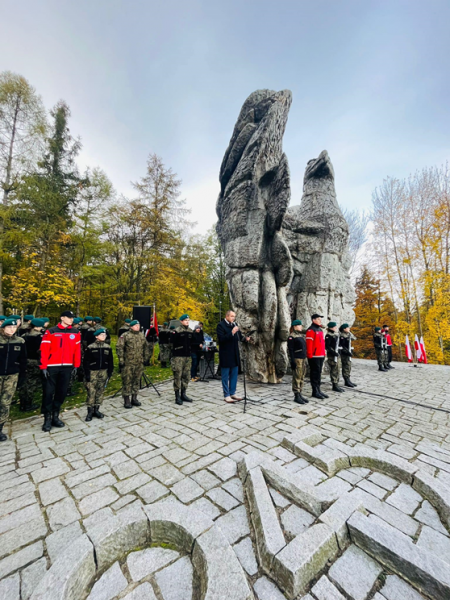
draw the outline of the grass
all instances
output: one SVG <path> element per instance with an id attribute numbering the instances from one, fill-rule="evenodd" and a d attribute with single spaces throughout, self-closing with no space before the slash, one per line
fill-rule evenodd
<path id="1" fill-rule="evenodd" d="M 159 355 L 159 346 L 156 344 L 155 349 L 154 356 L 149 367 L 145 367 L 144 371 L 154 384 L 172 378 L 172 372 L 170 368 L 162 369 L 157 359 Z M 105 396 L 112 396 L 122 388 L 121 378 L 118 369 L 118 358 L 115 351 L 117 340 L 117 336 L 111 336 L 111 345 L 113 349 L 115 370 L 108 384 Z M 67 397 L 63 406 L 64 410 L 84 405 L 86 401 L 86 391 L 83 383 L 76 381 L 73 387 L 74 396 Z M 11 406 L 10 417 L 11 421 L 32 417 L 40 414 L 41 393 L 34 400 L 39 403 L 39 408 L 33 411 L 25 412 L 19 411 L 18 394 L 16 393 L 17 402 Z"/>

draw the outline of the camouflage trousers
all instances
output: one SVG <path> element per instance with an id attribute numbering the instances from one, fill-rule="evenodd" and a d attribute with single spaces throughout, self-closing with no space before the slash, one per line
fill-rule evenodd
<path id="1" fill-rule="evenodd" d="M 171 357 L 171 366 L 173 374 L 174 380 L 173 386 L 175 391 L 186 390 L 188 386 L 190 379 L 191 357 Z"/>
<path id="2" fill-rule="evenodd" d="M 122 385 L 122 396 L 124 397 L 133 395 L 138 393 L 140 389 L 140 382 L 144 369 L 143 362 L 133 363 L 125 364 L 121 371 Z"/>
<path id="3" fill-rule="evenodd" d="M 337 357 L 337 361 L 336 362 L 335 357 L 330 357 L 332 358 L 327 358 L 327 362 L 329 367 L 330 373 L 331 382 L 334 384 L 338 384 L 339 382 L 340 371 L 341 363 L 341 357 Z"/>
<path id="4" fill-rule="evenodd" d="M 166 362 L 170 361 L 171 357 L 171 352 L 170 345 L 166 344 L 160 344 L 159 349 L 159 358 L 160 362 Z"/>
<path id="5" fill-rule="evenodd" d="M 351 373 L 351 368 L 352 364 L 351 361 L 351 357 L 346 355 L 342 355 L 341 357 L 342 369 L 342 374 L 344 378 L 348 378 L 349 380 Z"/>
<path id="6" fill-rule="evenodd" d="M 10 406 L 17 387 L 18 379 L 19 375 L 17 374 L 8 375 L 0 376 L 0 424 L 4 424 L 7 420 L 9 416 Z"/>
<path id="7" fill-rule="evenodd" d="M 295 393 L 301 393 L 303 385 L 305 374 L 305 359 L 295 359 L 296 367 L 292 374 L 292 391 Z"/>
<path id="8" fill-rule="evenodd" d="M 24 383 L 19 390 L 19 395 L 21 408 L 26 409 L 27 406 L 31 406 L 37 394 L 40 393 L 40 402 L 42 399 L 42 393 L 43 389 L 42 374 L 37 361 L 33 360 L 29 360 L 26 369 L 26 378 Z"/>
<path id="9" fill-rule="evenodd" d="M 106 368 L 101 370 L 93 371 L 90 372 L 90 381 L 86 382 L 87 396 L 86 402 L 88 407 L 92 407 L 96 405 L 101 405 L 103 401 L 105 389 L 105 385 L 108 377 Z"/>
<path id="10" fill-rule="evenodd" d="M 384 366 L 388 363 L 387 352 L 383 349 L 379 348 L 375 348 L 378 366 Z"/>

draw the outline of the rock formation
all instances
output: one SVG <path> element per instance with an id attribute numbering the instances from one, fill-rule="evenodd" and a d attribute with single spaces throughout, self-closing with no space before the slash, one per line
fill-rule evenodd
<path id="1" fill-rule="evenodd" d="M 304 178 L 304 191 L 301 204 L 287 209 L 283 224 L 283 235 L 288 245 L 293 261 L 294 276 L 288 292 L 288 299 L 292 317 L 301 319 L 304 323 L 309 324 L 311 314 L 317 312 L 324 315 L 325 319 L 353 324 L 354 319 L 353 306 L 355 295 L 349 276 L 350 260 L 347 248 L 349 232 L 347 223 L 339 207 L 336 198 L 333 167 L 327 152 L 323 151 L 317 159 L 310 160 L 307 165 Z"/>
<path id="2" fill-rule="evenodd" d="M 287 370 L 286 343 L 290 321 L 289 309 L 286 297 L 286 291 L 292 277 L 292 262 L 288 247 L 280 231 L 283 219 L 290 200 L 290 178 L 287 158 L 282 149 L 282 140 L 292 99 L 290 91 L 258 90 L 248 97 L 242 108 L 220 170 L 221 190 L 216 207 L 218 218 L 217 231 L 223 249 L 232 304 L 237 314 L 237 321 L 243 331 L 251 334 L 252 343 L 245 346 L 246 370 L 252 379 L 262 382 L 278 382 Z"/>

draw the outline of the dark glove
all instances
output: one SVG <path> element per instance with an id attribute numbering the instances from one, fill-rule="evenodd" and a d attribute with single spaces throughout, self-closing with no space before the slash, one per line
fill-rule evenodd
<path id="1" fill-rule="evenodd" d="M 43 369 L 45 370 L 42 370 L 42 374 L 45 379 L 48 379 L 49 375 L 49 373 L 47 369 Z"/>
<path id="2" fill-rule="evenodd" d="M 294 372 L 296 370 L 296 366 L 297 366 L 295 362 L 291 362 L 291 368 Z"/>

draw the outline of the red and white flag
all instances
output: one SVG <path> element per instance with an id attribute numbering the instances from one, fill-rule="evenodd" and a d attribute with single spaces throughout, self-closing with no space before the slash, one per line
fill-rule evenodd
<path id="1" fill-rule="evenodd" d="M 417 361 L 418 363 L 422 362 L 422 353 L 420 344 L 419 339 L 417 333 L 415 336 L 414 344 L 416 352 Z"/>
<path id="2" fill-rule="evenodd" d="M 156 309 L 154 308 L 153 316 L 152 321 L 152 325 L 156 330 L 156 334 L 159 336 L 158 324 L 157 319 Z"/>
<path id="3" fill-rule="evenodd" d="M 413 357 L 409 340 L 408 336 L 406 336 L 405 341 L 405 349 L 406 357 L 409 363 L 413 362 Z"/>
<path id="4" fill-rule="evenodd" d="M 427 358 L 423 336 L 421 336 L 420 341 L 421 352 L 422 358 L 422 362 L 425 364 L 427 364 Z"/>

